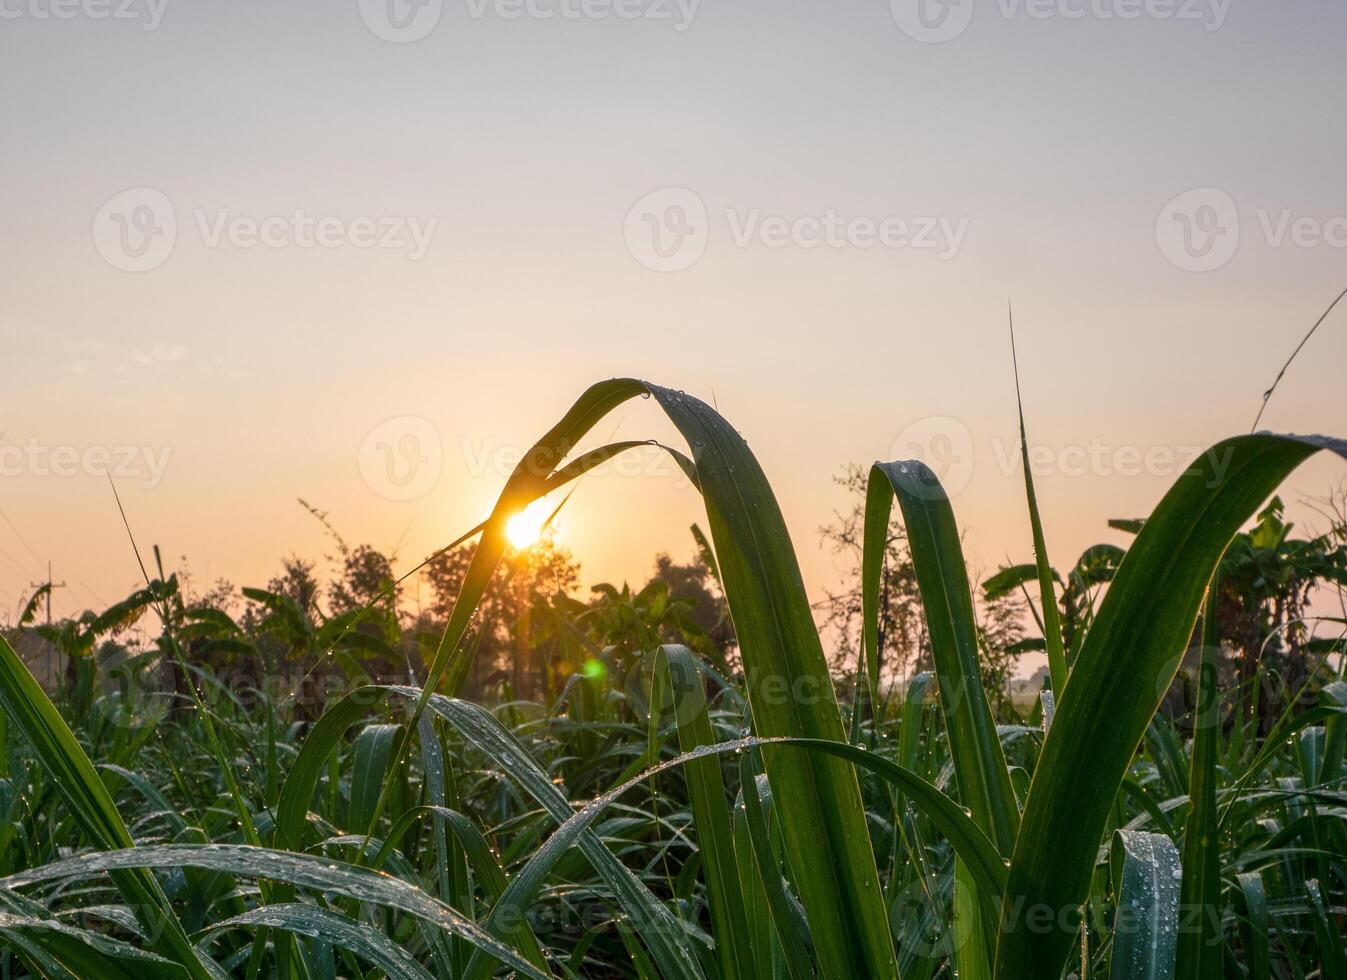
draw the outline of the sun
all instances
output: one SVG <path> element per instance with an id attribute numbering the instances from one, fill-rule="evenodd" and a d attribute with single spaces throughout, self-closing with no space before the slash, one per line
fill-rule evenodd
<path id="1" fill-rule="evenodd" d="M 551 511 L 546 502 L 540 499 L 530 504 L 527 508 L 511 517 L 507 523 L 506 530 L 507 537 L 513 547 L 518 550 L 524 550 L 533 546 L 539 540 Z"/>

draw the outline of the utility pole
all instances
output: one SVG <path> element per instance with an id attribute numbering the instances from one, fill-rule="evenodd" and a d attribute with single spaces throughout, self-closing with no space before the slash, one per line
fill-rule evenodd
<path id="1" fill-rule="evenodd" d="M 48 578 L 46 582 L 31 582 L 29 587 L 36 588 L 47 587 L 46 602 L 46 624 L 49 628 L 52 623 L 52 607 L 51 603 L 52 595 L 52 591 L 56 588 L 65 588 L 67 583 L 55 583 L 52 574 L 52 564 L 49 559 L 48 564 Z"/>

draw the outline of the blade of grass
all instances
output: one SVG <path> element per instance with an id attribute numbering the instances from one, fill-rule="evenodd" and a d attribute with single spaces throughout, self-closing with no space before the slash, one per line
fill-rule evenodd
<path id="1" fill-rule="evenodd" d="M 719 759 L 699 758 L 688 761 L 685 770 L 707 888 L 717 955 L 725 980 L 752 978 L 753 970 L 747 923 L 738 876 L 732 832 L 732 820 Z M 651 698 L 652 725 L 657 724 L 664 702 L 659 688 L 668 688 L 680 749 L 686 753 L 717 742 L 707 708 L 705 678 L 692 651 L 683 645 L 662 645 L 657 652 Z"/>
<path id="2" fill-rule="evenodd" d="M 935 679 L 932 673 L 924 671 L 913 676 L 905 693 L 904 708 L 899 736 L 898 763 L 908 769 L 917 771 L 924 703 L 928 690 Z"/>
<path id="3" fill-rule="evenodd" d="M 1217 672 L 1219 642 L 1212 602 L 1218 591 L 1218 582 L 1212 582 L 1202 623 L 1202 644 L 1189 780 L 1190 807 L 1183 843 L 1181 904 L 1186 913 L 1198 916 L 1178 938 L 1177 971 L 1186 980 L 1219 980 L 1223 972 L 1223 949 L 1220 920 L 1220 844 L 1216 806 L 1217 774 L 1221 720 Z"/>
<path id="4" fill-rule="evenodd" d="M 470 918 L 477 919 L 465 843 L 447 836 L 444 820 L 435 820 L 432 826 L 439 894 L 447 903 L 463 912 Z M 458 803 L 453 774 L 446 760 L 448 754 L 432 717 L 423 715 L 417 729 L 421 755 L 425 793 L 430 805 L 448 812 Z M 469 948 L 460 940 L 453 940 L 450 949 L 450 961 L 443 971 L 458 976 L 470 957 Z M 529 947 L 516 941 L 515 946 L 529 954 Z M 396 840 L 396 829 L 389 834 L 390 840 Z M 487 854 L 495 864 L 488 847 Z M 538 961 L 528 956 L 537 965 Z"/>
<path id="5" fill-rule="evenodd" d="M 1319 881 L 1310 879 L 1305 884 L 1311 907 L 1313 930 L 1322 960 L 1319 973 L 1323 980 L 1347 980 L 1347 945 L 1324 901 Z"/>
<path id="6" fill-rule="evenodd" d="M 45 882 L 92 878 L 102 873 L 136 869 L 175 869 L 187 867 L 224 872 L 243 877 L 263 878 L 397 909 L 468 941 L 512 969 L 538 980 L 546 980 L 546 976 L 511 948 L 485 932 L 480 927 L 418 887 L 393 876 L 325 857 L 244 845 L 213 844 L 172 844 L 141 846 L 126 850 L 96 852 L 63 859 L 0 879 L 0 889 L 11 890 Z"/>
<path id="7" fill-rule="evenodd" d="M 876 464 L 870 471 L 865 517 L 865 544 L 863 554 L 863 598 L 866 634 L 877 643 L 879 579 L 892 501 L 897 498 L 902 512 L 926 621 L 960 797 L 972 811 L 976 822 L 1007 857 L 1013 849 L 1020 817 L 1000 741 L 982 683 L 976 623 L 966 566 L 952 507 L 934 472 L 918 460 Z"/>
<path id="8" fill-rule="evenodd" d="M 753 832 L 749 825 L 748 804 L 742 793 L 743 782 L 741 777 L 741 792 L 734 811 L 734 837 L 741 889 L 745 902 L 754 960 L 754 980 L 774 980 L 783 973 L 785 953 L 776 934 L 769 903 L 770 899 L 757 860 Z M 798 934 L 802 935 L 808 924 L 802 922 Z"/>
<path id="9" fill-rule="evenodd" d="M 988 918 L 985 914 L 985 904 L 979 896 L 977 886 L 962 860 L 956 858 L 955 867 L 954 912 L 954 932 L 958 980 L 990 980 L 992 959 L 994 955 L 993 933 L 987 928 Z"/>
<path id="10" fill-rule="evenodd" d="M 1347 295 L 1347 289 L 1344 289 L 1333 301 L 1305 335 L 1282 366 L 1273 382 L 1263 394 L 1259 410 L 1251 427 L 1251 432 L 1256 432 L 1272 396 L 1294 361 L 1328 317 Z"/>
<path id="11" fill-rule="evenodd" d="M 1245 960 L 1250 972 L 1251 980 L 1268 980 L 1271 976 L 1269 937 L 1270 919 L 1267 895 L 1261 872 L 1246 872 L 1236 875 L 1237 890 L 1236 894 L 1239 911 L 1238 923 L 1243 942 Z"/>
<path id="12" fill-rule="evenodd" d="M 1179 928 L 1180 892 L 1178 878 L 1180 871 L 1179 854 L 1172 841 L 1163 835 L 1132 831 L 1118 831 L 1114 837 L 1111 860 L 1119 911 L 1115 923 L 1110 980 L 1174 980 Z M 1185 980 L 1192 975 L 1179 972 Z"/>
<path id="13" fill-rule="evenodd" d="M 1069 678 L 1062 630 L 1053 577 L 1053 571 L 1048 557 L 1042 522 L 1037 500 L 1030 460 L 1020 383 L 1012 313 L 1008 308 L 1021 449 L 1021 456 L 1040 594 L 1040 601 L 1052 688 L 1059 698 Z"/>
<path id="14" fill-rule="evenodd" d="M 707 404 L 682 393 L 652 386 L 648 388 L 690 446 L 707 513 L 710 532 L 743 661 L 755 732 L 766 737 L 791 736 L 843 742 L 846 737 L 822 646 L 784 519 L 761 467 L 738 432 Z M 858 782 L 854 771 L 842 762 L 813 755 L 785 755 L 770 749 L 763 751 L 764 766 L 778 806 L 787 859 L 809 919 L 821 974 L 825 977 L 897 977 L 897 965 Z M 806 691 L 808 696 L 781 696 L 783 691 Z"/>
<path id="15" fill-rule="evenodd" d="M 53 919 L 21 917 L 0 912 L 0 934 L 11 948 L 25 953 L 55 976 L 63 975 L 58 971 L 65 970 L 75 977 L 103 980 L 185 980 L 189 975 L 183 967 L 169 960 L 145 952 L 131 945 L 94 932 L 65 925 Z"/>
<path id="16" fill-rule="evenodd" d="M 1179 665 L 1174 653 L 1185 649 L 1209 582 L 1228 543 L 1294 468 L 1322 449 L 1347 456 L 1347 444 L 1319 437 L 1245 436 L 1219 444 L 1192 465 L 1160 503 L 1126 554 L 1077 658 L 1069 688 L 1061 695 L 1052 728 L 1045 738 L 1025 808 L 1006 893 L 996 967 L 998 979 L 1015 980 L 1027 976 L 1057 976 L 1079 933 L 1074 917 L 1087 896 L 1098 847 L 1126 769 Z M 1029 930 L 1019 916 L 1027 913 L 1050 915 L 1056 925 L 1042 932 Z"/>
<path id="17" fill-rule="evenodd" d="M 799 912 L 787 892 L 773 844 L 767 814 L 771 798 L 770 785 L 763 776 L 760 784 L 758 768 L 747 753 L 740 760 L 741 795 L 744 809 L 746 837 L 751 850 L 753 863 L 760 876 L 758 883 L 766 900 L 767 910 L 783 959 L 783 964 L 790 980 L 809 980 L 813 975 L 813 946 L 807 922 L 801 920 Z"/>
<path id="18" fill-rule="evenodd" d="M 1340 715 L 1327 721 L 1325 725 L 1324 756 L 1319 782 L 1323 784 L 1331 784 L 1338 780 L 1343 774 L 1345 752 L 1347 752 L 1347 715 Z M 1347 710 L 1347 683 L 1339 680 L 1324 685 L 1319 694 L 1320 705 Z"/>
<path id="19" fill-rule="evenodd" d="M 263 905 L 210 926 L 209 934 L 237 928 L 264 928 L 301 935 L 322 940 L 353 952 L 383 972 L 389 980 L 434 980 L 433 976 L 400 946 L 370 925 L 318 906 L 292 903 Z"/>
<path id="20" fill-rule="evenodd" d="M 397 741 L 403 729 L 397 725 L 379 724 L 366 726 L 354 740 L 354 761 L 351 773 L 350 810 L 348 826 L 363 831 L 372 826 L 374 809 L 384 781 L 390 776 L 389 770 Z"/>

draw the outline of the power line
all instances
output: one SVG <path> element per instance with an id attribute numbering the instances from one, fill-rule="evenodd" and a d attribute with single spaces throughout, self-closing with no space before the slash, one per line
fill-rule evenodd
<path id="1" fill-rule="evenodd" d="M 36 561 L 41 565 L 41 559 L 29 543 L 19 531 L 17 527 L 4 510 L 0 507 L 0 517 L 8 526 L 16 538 Z"/>
<path id="2" fill-rule="evenodd" d="M 4 551 L 0 548 L 0 569 L 9 572 L 20 579 L 31 575 L 32 572 L 24 569 L 8 557 Z"/>

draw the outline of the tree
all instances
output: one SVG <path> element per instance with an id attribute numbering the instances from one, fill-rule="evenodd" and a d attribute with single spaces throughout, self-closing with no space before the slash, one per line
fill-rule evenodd
<path id="1" fill-rule="evenodd" d="M 292 555 L 282 560 L 282 573 L 270 579 L 267 586 L 268 592 L 288 597 L 305 614 L 315 616 L 319 614 L 318 601 L 321 591 L 321 586 L 315 574 L 315 563 Z"/>
<path id="2" fill-rule="evenodd" d="M 868 472 L 852 463 L 833 479 L 853 497 L 850 510 L 835 513 L 835 522 L 820 528 L 821 540 L 844 565 L 841 589 L 827 592 L 827 598 L 815 606 L 822 616 L 822 628 L 834 637 L 833 666 L 848 675 L 858 667 L 862 634 L 862 561 L 864 546 L 864 519 Z M 890 519 L 879 593 L 879 653 L 881 676 L 885 670 L 893 678 L 920 664 L 929 662 L 929 645 L 918 587 L 904 529 L 896 513 Z"/>
<path id="3" fill-rule="evenodd" d="M 384 625 L 396 624 L 400 592 L 393 569 L 393 558 L 365 543 L 346 550 L 342 554 L 341 576 L 328 586 L 328 596 L 331 613 L 336 616 L 370 607 L 365 619 L 368 623 L 382 620 Z"/>
<path id="4" fill-rule="evenodd" d="M 1291 538 L 1292 524 L 1285 521 L 1283 501 L 1274 497 L 1248 532 L 1239 534 L 1229 547 L 1220 567 L 1217 623 L 1222 646 L 1232 651 L 1236 678 L 1246 721 L 1250 719 L 1255 700 L 1259 705 L 1259 731 L 1268 732 L 1292 691 L 1300 691 L 1323 661 L 1311 646 L 1313 631 L 1309 609 L 1315 591 L 1325 585 L 1347 586 L 1347 544 L 1340 526 L 1313 538 Z M 1265 666 L 1272 666 L 1276 688 L 1264 681 L 1256 699 L 1253 692 Z"/>
<path id="5" fill-rule="evenodd" d="M 717 578 L 709 562 L 709 554 L 703 545 L 703 549 L 686 564 L 675 563 L 668 554 L 657 554 L 654 575 L 647 585 L 658 581 L 667 584 L 670 598 L 688 603 L 685 625 L 681 626 L 687 645 L 708 655 L 722 668 L 728 668 L 728 652 L 735 644 L 734 631 L 727 604 Z M 695 524 L 692 531 L 699 543 L 705 542 Z M 696 627 L 697 636 L 689 636 L 689 627 Z"/>
<path id="6" fill-rule="evenodd" d="M 1020 655 L 1025 652 L 1025 605 L 1015 594 L 989 598 L 985 596 L 975 607 L 978 613 L 978 635 L 980 650 L 980 665 L 983 684 L 998 714 L 1005 714 L 1011 707 L 1011 680 Z"/>
<path id="7" fill-rule="evenodd" d="M 579 568 L 568 551 L 558 546 L 551 535 L 545 534 L 529 549 L 509 549 L 475 612 L 473 624 L 463 642 L 474 659 L 468 681 L 472 698 L 480 698 L 489 686 L 511 676 L 517 697 L 530 697 L 534 692 L 534 680 L 543 677 L 543 667 L 536 652 L 531 623 L 533 608 L 538 598 L 570 594 L 578 585 Z M 434 596 L 417 626 L 424 631 L 441 631 L 447 623 L 476 549 L 472 543 L 433 556 L 422 573 Z"/>

